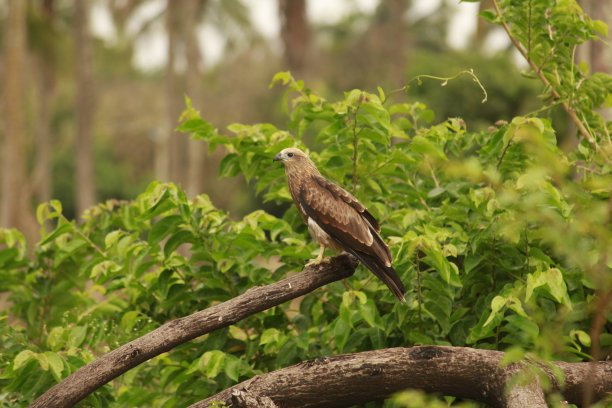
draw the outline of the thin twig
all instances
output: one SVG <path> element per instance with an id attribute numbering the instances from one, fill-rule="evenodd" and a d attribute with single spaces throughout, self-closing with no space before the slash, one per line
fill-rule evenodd
<path id="1" fill-rule="evenodd" d="M 507 152 L 507 151 L 512 143 L 512 139 L 510 139 L 504 148 L 504 149 L 501 154 L 501 155 L 498 160 L 496 167 L 496 169 L 500 170 L 499 169 L 505 156 Z"/>

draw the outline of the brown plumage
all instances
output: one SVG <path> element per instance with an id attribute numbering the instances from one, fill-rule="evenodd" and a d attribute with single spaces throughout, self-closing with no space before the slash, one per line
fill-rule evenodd
<path id="1" fill-rule="evenodd" d="M 288 180 L 289 190 L 295 204 L 307 224 L 312 237 L 320 243 L 320 253 L 315 262 L 321 262 L 325 247 L 348 252 L 357 258 L 380 279 L 384 282 L 398 299 L 404 301 L 405 288 L 392 266 L 391 253 L 379 234 L 380 227 L 377 221 L 355 197 L 344 189 L 324 178 L 313 163 L 304 152 L 295 148 L 287 148 L 278 153 L 273 160 L 283 162 Z"/>

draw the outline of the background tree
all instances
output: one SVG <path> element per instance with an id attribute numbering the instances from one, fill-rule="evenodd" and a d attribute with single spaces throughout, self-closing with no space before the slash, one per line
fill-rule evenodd
<path id="1" fill-rule="evenodd" d="M 5 126 L 2 161 L 2 187 L 0 207 L 0 225 L 18 227 L 29 237 L 34 236 L 36 229 L 35 222 L 30 212 L 30 203 L 31 193 L 26 164 L 27 160 L 27 135 L 25 121 L 25 77 L 27 72 L 26 23 L 26 16 L 27 4 L 17 0 L 10 0 L 8 4 L 7 21 L 4 37 L 5 44 L 4 88 L 4 107 Z"/>
<path id="2" fill-rule="evenodd" d="M 304 71 L 306 65 L 310 63 L 311 53 L 311 36 L 306 13 L 306 8 L 307 4 L 306 0 L 298 0 L 294 1 L 286 0 L 279 0 L 278 3 L 281 26 L 281 37 L 283 44 L 283 50 L 284 60 L 287 68 L 299 75 Z"/>
<path id="3" fill-rule="evenodd" d="M 75 0 L 74 29 L 75 57 L 76 94 L 75 103 L 76 124 L 75 145 L 75 175 L 76 209 L 80 215 L 96 202 L 96 183 L 94 174 L 93 136 L 94 102 L 93 57 L 89 26 L 89 1 Z"/>
<path id="4" fill-rule="evenodd" d="M 38 202 L 45 202 L 51 200 L 53 187 L 52 153 L 53 149 L 52 134 L 52 114 L 54 105 L 56 82 L 56 54 L 55 50 L 57 37 L 56 30 L 56 8 L 55 0 L 44 0 L 40 6 L 40 21 L 42 34 L 38 39 L 40 46 L 35 57 L 39 71 L 38 97 L 39 103 L 38 126 L 36 142 L 36 163 L 33 170 L 33 191 Z"/>
<path id="5" fill-rule="evenodd" d="M 207 1 L 189 0 L 186 5 L 185 20 L 186 41 L 185 39 L 186 59 L 188 68 L 186 74 L 186 90 L 194 101 L 200 106 L 204 106 L 205 102 L 202 97 L 202 61 L 199 42 L 197 36 L 197 16 L 201 15 L 201 10 L 207 6 Z M 187 164 L 186 191 L 189 196 L 193 197 L 201 193 L 205 176 L 204 171 L 205 151 L 203 145 L 193 140 L 188 140 L 187 153 Z"/>

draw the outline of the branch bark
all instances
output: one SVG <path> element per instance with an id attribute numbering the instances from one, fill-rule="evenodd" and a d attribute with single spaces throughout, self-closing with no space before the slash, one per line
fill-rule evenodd
<path id="1" fill-rule="evenodd" d="M 265 310 L 308 293 L 329 283 L 349 277 L 354 273 L 358 262 L 348 255 L 339 255 L 322 264 L 307 267 L 301 272 L 270 285 L 252 288 L 243 294 L 225 302 L 195 313 L 189 316 L 173 320 L 151 332 L 104 355 L 93 362 L 83 367 L 50 389 L 36 400 L 30 407 L 71 407 L 101 386 L 136 366 L 179 345 L 210 332 L 230 325 L 258 312 Z"/>
<path id="2" fill-rule="evenodd" d="M 508 381 L 528 365 L 519 362 L 500 369 L 503 352 L 459 347 L 433 346 L 419 346 L 410 348 L 393 348 L 329 357 L 302 363 L 255 377 L 229 388 L 214 396 L 194 404 L 189 408 L 205 408 L 215 401 L 225 402 L 231 408 L 233 394 L 243 391 L 254 397 L 271 399 L 278 407 L 344 407 L 389 397 L 393 393 L 410 388 L 467 398 L 503 408 L 528 407 L 547 407 L 544 393 L 536 380 L 506 392 Z M 559 362 L 555 364 L 565 373 L 565 384 L 560 387 L 551 370 L 542 367 L 542 372 L 548 376 L 555 391 L 561 391 L 569 403 L 580 404 L 583 384 L 588 377 L 589 363 L 569 363 Z M 612 362 L 597 362 L 592 383 L 595 395 L 599 400 L 612 391 Z"/>

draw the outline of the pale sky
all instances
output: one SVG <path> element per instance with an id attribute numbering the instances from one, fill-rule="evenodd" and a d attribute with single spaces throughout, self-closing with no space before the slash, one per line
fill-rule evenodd
<path id="1" fill-rule="evenodd" d="M 145 34 L 140 36 L 135 44 L 134 63 L 137 68 L 144 70 L 160 69 L 165 65 L 167 41 L 163 21 L 160 21 Z M 307 0 L 307 11 L 309 19 L 316 23 L 334 24 L 355 9 L 367 13 L 373 12 L 379 0 Z M 460 4 L 457 0 L 453 5 L 455 13 L 451 20 L 447 40 L 450 46 L 459 49 L 465 47 L 476 26 L 478 3 L 465 2 Z M 251 0 L 246 3 L 250 9 L 252 20 L 257 30 L 265 37 L 278 42 L 279 24 L 277 6 L 277 0 Z M 207 66 L 213 65 L 221 59 L 225 41 L 223 35 L 210 25 L 203 25 L 199 30 L 204 60 Z M 115 34 L 110 14 L 102 2 L 96 2 L 92 12 L 91 27 L 94 34 L 112 43 L 115 39 Z M 143 22 L 159 14 L 165 8 L 166 0 L 156 0 L 147 3 L 139 8 L 134 18 L 129 22 L 128 32 L 133 33 L 138 31 Z M 418 19 L 435 11 L 442 0 L 414 0 L 409 18 Z M 490 39 L 489 47 L 498 48 L 505 46 L 507 39 L 497 38 L 493 35 Z"/>

